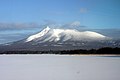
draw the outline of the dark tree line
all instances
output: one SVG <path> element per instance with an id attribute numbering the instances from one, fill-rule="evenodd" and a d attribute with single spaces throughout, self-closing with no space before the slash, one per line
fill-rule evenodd
<path id="1" fill-rule="evenodd" d="M 53 50 L 47 51 L 8 51 L 0 52 L 0 54 L 71 54 L 69 55 L 78 54 L 116 54 L 117 55 L 118 54 L 119 56 L 120 52 L 120 48 L 116 47 L 117 48 L 105 47 L 104 48 L 96 49 L 85 50 L 85 49 L 71 50 L 55 51 L 51 51 Z"/>
<path id="2" fill-rule="evenodd" d="M 61 54 L 120 54 L 120 48 L 113 48 L 109 47 L 105 47 L 103 48 L 97 49 L 83 50 L 84 49 L 77 50 L 63 51 L 61 51 Z"/>

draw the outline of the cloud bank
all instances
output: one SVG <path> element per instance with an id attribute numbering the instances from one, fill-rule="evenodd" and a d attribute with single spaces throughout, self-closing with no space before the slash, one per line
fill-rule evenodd
<path id="1" fill-rule="evenodd" d="M 53 21 L 47 20 L 45 20 L 44 23 L 40 24 L 36 23 L 0 23 L 0 31 L 11 30 L 24 30 L 35 29 L 39 29 L 40 30 L 46 27 L 47 26 L 51 27 L 52 28 L 72 28 L 77 29 L 75 28 L 79 29 L 77 28 L 83 28 L 83 26 L 81 26 L 80 21 L 75 21 L 63 24 L 60 24 Z"/>
<path id="2" fill-rule="evenodd" d="M 37 28 L 41 26 L 40 25 L 36 23 L 0 23 L 0 30 L 21 30 L 33 28 Z"/>

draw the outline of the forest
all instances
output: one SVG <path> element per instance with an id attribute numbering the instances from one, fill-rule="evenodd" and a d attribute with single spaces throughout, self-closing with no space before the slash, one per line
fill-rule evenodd
<path id="1" fill-rule="evenodd" d="M 98 54 L 102 55 L 103 54 L 107 54 L 120 55 L 120 48 L 116 47 L 117 48 L 105 47 L 104 48 L 96 49 L 84 50 L 86 49 L 69 50 L 65 50 L 59 51 L 61 50 L 55 51 L 51 50 L 47 51 L 26 51 L 28 50 L 20 51 L 8 51 L 0 52 L 0 54 L 62 54 L 60 55 L 67 54 L 71 55 L 78 54 L 82 54 L 86 55 L 93 54 Z"/>

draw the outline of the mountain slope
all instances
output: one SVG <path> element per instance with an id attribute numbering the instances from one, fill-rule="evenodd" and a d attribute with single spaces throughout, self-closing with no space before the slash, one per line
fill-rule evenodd
<path id="1" fill-rule="evenodd" d="M 95 32 L 89 31 L 85 31 L 81 32 L 76 30 L 68 29 L 51 29 L 48 27 L 46 28 L 42 31 L 36 34 L 31 36 L 26 39 L 26 42 L 28 42 L 32 41 L 41 43 L 42 42 L 57 42 L 62 41 L 60 42 L 71 41 L 79 41 L 84 40 L 88 41 L 95 40 L 103 40 L 107 38 L 107 37 L 101 34 Z"/>

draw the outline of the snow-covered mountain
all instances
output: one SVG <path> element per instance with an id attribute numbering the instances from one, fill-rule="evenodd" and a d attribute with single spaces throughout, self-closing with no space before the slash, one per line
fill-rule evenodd
<path id="1" fill-rule="evenodd" d="M 48 27 L 46 28 L 40 32 L 34 35 L 32 35 L 26 39 L 26 42 L 28 42 L 32 41 L 41 43 L 46 42 L 59 42 L 74 41 L 82 41 L 83 40 L 88 41 L 99 40 L 103 40 L 107 38 L 107 37 L 103 35 L 96 32 L 88 31 L 83 31 L 81 32 L 77 30 L 69 29 L 51 29 Z"/>
<path id="2" fill-rule="evenodd" d="M 105 47 L 120 47 L 120 40 L 115 40 L 104 35 L 93 31 L 80 31 L 73 29 L 52 29 L 48 27 L 46 27 L 46 28 L 36 34 L 32 35 L 25 39 L 18 41 L 10 43 L 0 46 L 0 51 L 11 50 L 35 50 L 39 51 L 48 50 L 46 51 L 51 50 L 63 50 L 80 49 L 93 49 Z"/>

